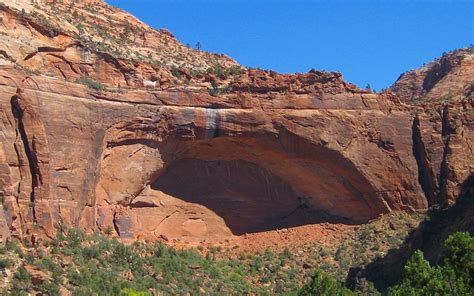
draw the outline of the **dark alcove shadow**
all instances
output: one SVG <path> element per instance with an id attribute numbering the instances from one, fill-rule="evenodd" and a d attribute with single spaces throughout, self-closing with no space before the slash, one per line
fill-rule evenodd
<path id="1" fill-rule="evenodd" d="M 199 204 L 204 206 L 224 219 L 227 226 L 236 236 L 246 233 L 252 233 L 324 222 L 340 223 L 344 221 L 327 213 L 315 209 L 294 191 L 291 186 L 265 168 L 251 162 L 240 160 L 219 160 L 207 161 L 194 158 L 184 158 L 170 165 L 151 186 L 152 189 L 158 190 L 187 202 Z"/>

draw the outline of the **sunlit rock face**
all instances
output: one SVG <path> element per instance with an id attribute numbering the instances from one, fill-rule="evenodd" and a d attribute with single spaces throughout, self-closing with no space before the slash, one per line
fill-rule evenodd
<path id="1" fill-rule="evenodd" d="M 472 99 L 474 95 L 474 88 L 472 84 L 474 80 L 474 51 L 470 48 L 463 48 L 445 54 L 441 57 L 432 62 L 428 63 L 421 68 L 413 70 L 403 73 L 393 85 L 388 89 L 397 94 L 402 101 L 406 102 L 419 104 L 434 103 L 445 103 L 451 101 L 460 101 Z"/>
<path id="2" fill-rule="evenodd" d="M 151 57 L 173 61 L 173 54 L 179 52 L 186 60 L 186 67 L 172 70 L 168 65 L 92 50 L 77 34 L 77 28 L 59 18 L 53 27 L 40 17 L 28 15 L 32 10 L 46 12 L 29 1 L 8 1 L 0 6 L 0 39 L 6 46 L 0 49 L 0 192 L 5 205 L 0 211 L 0 231 L 3 237 L 11 235 L 23 237 L 53 236 L 57 225 L 80 227 L 88 231 L 102 231 L 127 239 L 203 241 L 317 223 L 360 224 L 393 210 L 411 211 L 423 210 L 432 205 L 445 205 L 455 202 L 462 184 L 474 170 L 472 151 L 473 112 L 470 88 L 462 91 L 462 99 L 448 104 L 409 106 L 398 101 L 410 95 L 405 78 L 396 86 L 399 97 L 393 93 L 373 94 L 344 81 L 341 74 L 321 71 L 293 75 L 239 68 L 232 74 L 201 73 L 191 76 L 193 70 L 205 69 L 216 61 L 221 68 L 238 66 L 236 62 L 222 55 L 212 55 L 184 47 L 167 31 L 155 31 L 122 11 L 108 7 L 104 2 L 84 1 L 73 7 L 80 13 L 92 13 L 83 3 L 96 5 L 91 20 L 113 20 L 117 35 L 129 20 L 141 34 L 127 43 L 132 53 L 151 52 Z M 432 68 L 448 78 L 426 78 L 433 96 L 442 96 L 444 89 L 458 77 L 464 82 L 469 80 L 473 64 L 462 60 L 459 76 L 448 74 L 450 67 Z M 92 89 L 74 82 L 83 77 L 103 84 L 109 91 Z M 155 89 L 144 89 L 144 80 L 153 80 L 159 86 Z M 89 28 L 95 26 L 93 22 L 85 25 L 85 35 L 97 38 Z M 59 16 L 68 8 L 61 5 L 56 9 Z"/>
<path id="3" fill-rule="evenodd" d="M 317 95 L 232 93 L 217 97 L 210 96 L 206 91 L 182 90 L 149 92 L 140 90 L 121 93 L 95 92 L 79 85 L 38 76 L 28 78 L 16 69 L 0 70 L 1 125 L 1 178 L 2 192 L 7 209 L 6 222 L 11 232 L 19 235 L 29 233 L 35 224 L 47 234 L 53 234 L 56 222 L 65 223 L 92 231 L 110 229 L 123 238 L 135 239 L 140 238 L 157 239 L 163 236 L 196 240 L 211 237 L 225 237 L 321 222 L 362 223 L 393 210 L 423 210 L 431 204 L 450 202 L 456 198 L 455 191 L 445 191 L 442 184 L 449 183 L 454 186 L 452 179 L 438 179 L 448 167 L 460 181 L 470 162 L 454 157 L 449 151 L 469 152 L 462 147 L 472 145 L 470 113 L 456 106 L 447 107 L 440 122 L 424 112 L 416 116 L 410 111 L 397 106 L 390 95 L 346 93 Z M 441 132 L 448 123 L 447 135 L 451 140 L 443 145 Z M 279 107 L 285 102 L 293 102 L 291 107 Z"/>

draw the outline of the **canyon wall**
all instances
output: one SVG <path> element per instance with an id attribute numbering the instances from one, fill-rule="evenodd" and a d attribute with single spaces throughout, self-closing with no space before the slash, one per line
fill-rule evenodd
<path id="1" fill-rule="evenodd" d="M 362 223 L 393 210 L 423 210 L 431 205 L 447 203 L 456 199 L 458 186 L 472 172 L 472 106 L 446 106 L 437 112 L 410 109 L 400 105 L 395 95 L 349 92 L 344 87 L 320 88 L 317 94 L 235 92 L 213 97 L 205 91 L 184 88 L 167 91 L 128 90 L 121 93 L 94 91 L 77 84 L 40 76 L 31 76 L 13 68 L 0 70 L 0 112 L 1 116 L 0 175 L 6 226 L 13 234 L 22 236 L 37 232 L 52 235 L 57 223 L 112 233 L 126 239 L 186 238 L 192 240 L 229 236 L 319 222 Z"/>
<path id="2" fill-rule="evenodd" d="M 57 227 L 79 227 L 89 231 L 100 231 L 128 240 L 142 239 L 165 240 L 179 239 L 198 242 L 314 223 L 360 224 L 392 211 L 423 211 L 432 206 L 450 206 L 460 193 L 462 184 L 474 171 L 473 147 L 472 54 L 465 50 L 457 57 L 402 77 L 389 91 L 377 95 L 344 81 L 341 74 L 314 70 L 304 74 L 287 75 L 269 71 L 244 68 L 228 57 L 191 49 L 181 44 L 166 30 L 154 30 L 122 11 L 100 1 L 56 2 L 7 1 L 0 5 L 0 126 L 0 194 L 3 206 L 0 212 L 0 229 L 3 239 L 11 235 L 33 239 L 53 236 Z M 156 81 L 157 88 L 146 89 L 141 86 L 146 79 Z M 456 90 L 455 96 L 445 97 L 445 90 Z M 417 102 L 402 103 L 415 96 Z"/>

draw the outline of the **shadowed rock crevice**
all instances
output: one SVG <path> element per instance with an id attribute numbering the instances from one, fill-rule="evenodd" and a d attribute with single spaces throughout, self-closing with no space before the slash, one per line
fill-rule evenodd
<path id="1" fill-rule="evenodd" d="M 50 182 L 51 178 L 50 169 L 50 156 L 48 143 L 44 125 L 40 116 L 36 111 L 32 102 L 29 97 L 24 95 L 22 89 L 17 89 L 17 93 L 12 97 L 10 102 L 14 118 L 15 117 L 17 133 L 18 150 L 22 156 L 19 163 L 25 167 L 21 175 L 21 181 L 31 182 L 31 186 L 26 186 L 21 188 L 22 192 L 19 192 L 18 205 L 23 212 L 24 222 L 27 228 L 36 223 L 49 237 L 54 231 L 52 216 L 53 208 L 51 204 L 51 197 Z"/>
<path id="2" fill-rule="evenodd" d="M 449 74 L 453 66 L 450 62 L 453 62 L 446 59 L 442 59 L 437 63 L 433 63 L 433 65 L 431 69 L 427 73 L 423 82 L 422 86 L 425 92 L 429 92 L 434 86 L 448 74 Z"/>
<path id="3" fill-rule="evenodd" d="M 418 168 L 418 179 L 421 186 L 427 198 L 429 206 L 434 206 L 432 205 L 438 204 L 438 196 L 439 192 L 435 181 L 435 177 L 427 154 L 424 142 L 423 143 L 420 127 L 420 121 L 418 116 L 416 116 L 413 121 L 412 131 L 413 145 L 413 153 L 417 162 Z"/>
<path id="4" fill-rule="evenodd" d="M 37 173 L 36 165 L 37 161 L 34 155 L 31 150 L 24 124 L 23 119 L 23 111 L 21 107 L 18 102 L 20 98 L 16 96 L 11 98 L 12 112 L 14 116 L 17 123 L 17 130 L 21 140 L 24 148 L 24 152 L 27 158 L 29 170 L 31 175 L 31 183 L 30 202 L 33 206 L 35 203 L 35 189 L 39 184 L 39 177 Z M 35 207 L 31 206 L 31 211 L 33 222 L 36 222 L 36 218 Z"/>

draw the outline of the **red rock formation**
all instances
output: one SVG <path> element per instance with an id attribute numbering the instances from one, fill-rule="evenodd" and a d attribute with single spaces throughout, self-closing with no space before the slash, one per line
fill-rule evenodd
<path id="1" fill-rule="evenodd" d="M 410 111 L 400 110 L 388 95 L 359 94 L 342 90 L 337 94 L 325 93 L 323 85 L 317 94 L 267 93 L 231 93 L 217 97 L 209 96 L 206 91 L 185 90 L 148 92 L 136 91 L 117 93 L 91 91 L 80 85 L 38 76 L 27 78 L 15 68 L 0 71 L 1 113 L 5 114 L 2 130 L 2 159 L 9 159 L 0 178 L 8 205 L 11 225 L 25 233 L 35 218 L 25 207 L 34 191 L 35 217 L 40 212 L 52 217 L 48 223 L 37 220 L 46 229 L 58 221 L 95 230 L 115 229 L 121 237 L 158 239 L 162 234 L 170 238 L 201 239 L 214 236 L 221 237 L 237 234 L 323 221 L 359 223 L 393 210 L 426 209 L 428 202 L 418 181 L 419 165 L 414 154 L 413 137 L 426 136 L 423 117 L 416 121 Z M 429 156 L 441 165 L 455 161 L 444 158 L 444 153 L 433 153 Z M 38 177 L 38 171 L 48 183 L 39 190 L 31 180 Z M 18 140 L 21 129 L 15 122 L 25 123 L 26 139 Z M 14 117 L 11 97 L 15 107 L 27 115 Z M 49 205 L 50 215 L 39 203 L 40 199 Z M 421 126 L 417 135 L 412 133 L 414 124 Z M 21 95 L 15 94 L 17 86 L 24 90 Z M 434 166 L 432 172 L 439 175 L 439 168 Z"/>
<path id="2" fill-rule="evenodd" d="M 460 100 L 473 99 L 474 55 L 474 49 L 472 48 L 460 49 L 452 52 L 446 53 L 440 58 L 432 62 L 425 65 L 421 68 L 403 73 L 389 90 L 397 94 L 402 101 L 420 104 L 427 102 L 431 103 L 438 102 L 444 103 L 455 100 Z"/>
<path id="3" fill-rule="evenodd" d="M 116 88 L 134 88 L 141 87 L 144 80 L 157 80 L 161 88 L 167 88 L 177 84 L 197 84 L 201 81 L 188 81 L 190 77 L 182 76 L 176 73 L 182 71 L 203 74 L 210 68 L 241 68 L 235 61 L 224 55 L 219 55 L 191 49 L 181 44 L 166 30 L 154 30 L 137 19 L 121 10 L 110 6 L 101 1 L 57 1 L 53 4 L 49 1 L 40 1 L 39 5 L 28 1 L 7 0 L 0 3 L 0 40 L 4 45 L 0 50 L 0 65 L 17 65 L 33 72 L 70 81 L 81 79 L 91 79 Z"/>
<path id="4" fill-rule="evenodd" d="M 403 101 L 422 107 L 423 113 L 418 113 L 414 128 L 414 135 L 418 135 L 415 147 L 420 149 L 419 153 L 420 183 L 423 187 L 428 199 L 433 200 L 432 204 L 453 204 L 460 192 L 461 185 L 473 172 L 473 141 L 472 137 L 474 113 L 472 107 L 473 102 L 474 68 L 474 52 L 472 48 L 461 49 L 446 53 L 440 58 L 433 62 L 429 63 L 422 68 L 404 73 L 389 90 L 395 93 Z"/>
<path id="5" fill-rule="evenodd" d="M 32 216 L 32 222 L 38 224 L 49 235 L 53 233 L 53 217 L 51 216 L 52 206 L 51 202 L 52 198 L 50 190 L 51 182 L 50 162 L 49 147 L 45 130 L 41 117 L 35 111 L 30 100 L 22 96 L 20 88 L 11 100 L 12 112 L 15 118 L 16 136 L 16 147 L 17 153 L 24 153 L 19 164 L 23 166 L 23 174 L 28 174 L 31 181 L 31 192 L 28 207 Z M 24 151 L 19 152 L 21 144 Z M 28 173 L 26 167 L 30 168 Z M 24 213 L 27 214 L 26 208 Z M 31 221 L 24 221 L 27 223 Z"/>
<path id="6" fill-rule="evenodd" d="M 363 223 L 383 213 L 398 210 L 424 210 L 430 205 L 450 203 L 456 199 L 460 185 L 473 170 L 472 145 L 472 100 L 432 108 L 403 105 L 394 93 L 372 94 L 344 81 L 339 73 L 312 71 L 306 74 L 284 75 L 269 71 L 244 70 L 226 57 L 215 56 L 221 65 L 205 72 L 207 54 L 186 49 L 174 39 L 172 48 L 190 54 L 191 66 L 176 68 L 91 49 L 86 60 L 83 55 L 88 45 L 71 30 L 54 30 L 34 14 L 22 15 L 13 5 L 0 7 L 7 42 L 20 33 L 11 28 L 28 31 L 34 45 L 2 51 L 5 65 L 0 70 L 0 192 L 4 198 L 6 223 L 14 235 L 53 234 L 53 224 L 62 223 L 92 231 L 112 232 L 124 239 L 182 239 L 198 242 L 249 233 L 319 222 Z M 160 40 L 172 40 L 170 34 L 151 30 L 137 21 L 132 22 L 145 33 L 135 44 L 153 39 L 152 48 L 163 46 Z M 100 2 L 94 7 L 121 25 L 133 18 Z M 106 89 L 92 89 L 73 82 L 82 76 L 105 83 Z M 141 90 L 141 81 L 153 77 L 161 79 L 159 90 Z M 86 25 L 91 26 L 98 16 L 94 14 Z M 462 73 L 471 73 L 470 63 Z M 79 5 L 80 14 L 89 10 Z"/>

